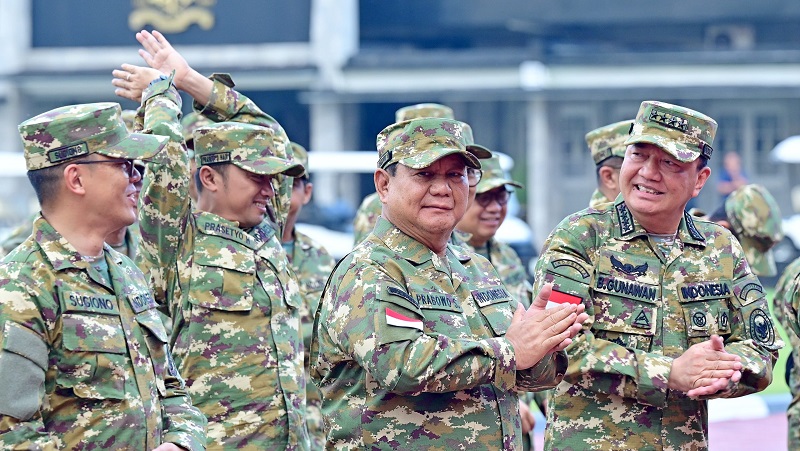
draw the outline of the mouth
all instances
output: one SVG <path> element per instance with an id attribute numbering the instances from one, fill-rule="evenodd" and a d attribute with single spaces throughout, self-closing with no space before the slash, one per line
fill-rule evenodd
<path id="1" fill-rule="evenodd" d="M 664 194 L 664 193 L 642 185 L 636 184 L 635 183 L 634 188 L 638 191 L 646 194 L 653 195 L 660 195 Z"/>
<path id="2" fill-rule="evenodd" d="M 267 209 L 267 205 L 266 201 L 254 201 L 253 204 L 255 205 L 257 209 L 263 213 L 266 213 Z"/>

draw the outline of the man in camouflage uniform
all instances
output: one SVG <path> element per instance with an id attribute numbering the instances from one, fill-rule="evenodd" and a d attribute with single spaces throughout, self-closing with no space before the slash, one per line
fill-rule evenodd
<path id="1" fill-rule="evenodd" d="M 556 303 L 583 303 L 591 318 L 568 349 L 570 364 L 564 380 L 554 391 L 549 401 L 545 449 L 708 449 L 707 398 L 742 396 L 762 390 L 770 383 L 772 367 L 781 344 L 771 320 L 763 288 L 750 269 L 740 245 L 725 227 L 694 219 L 683 210 L 690 199 L 698 195 L 711 172 L 707 165 L 717 124 L 711 118 L 690 109 L 659 102 L 644 101 L 636 117 L 620 173 L 621 199 L 571 215 L 559 224 L 547 240 L 537 265 L 536 284 L 554 282 L 552 298 Z"/>
<path id="2" fill-rule="evenodd" d="M 600 204 L 614 201 L 620 192 L 619 183 L 619 172 L 625 153 L 626 147 L 624 143 L 629 134 L 633 120 L 628 120 L 607 125 L 591 131 L 585 135 L 585 140 L 590 151 L 596 167 L 597 181 L 597 187 L 591 197 L 589 207 L 595 207 Z"/>
<path id="3" fill-rule="evenodd" d="M 319 305 L 323 288 L 336 262 L 326 249 L 306 235 L 296 230 L 294 226 L 302 207 L 310 201 L 314 185 L 309 181 L 308 166 L 308 154 L 304 147 L 296 143 L 291 142 L 292 158 L 302 164 L 306 171 L 302 176 L 293 178 L 291 204 L 282 239 L 282 243 L 292 269 L 300 286 L 300 294 L 303 300 L 300 312 L 302 332 L 305 349 L 304 360 L 307 369 L 309 365 L 309 353 L 313 329 L 314 315 Z M 321 393 L 306 371 L 306 396 L 307 400 L 306 421 L 311 442 L 311 449 L 319 450 L 324 448 L 325 440 L 321 410 Z"/>
<path id="4" fill-rule="evenodd" d="M 134 260 L 140 237 L 137 222 L 111 233 L 106 237 L 106 241 L 114 250 L 123 254 Z M 12 230 L 8 236 L 0 242 L 0 256 L 6 255 L 25 240 L 32 233 L 32 225 L 38 214 L 34 214 L 23 224 Z M 135 110 L 122 110 L 121 116 L 126 127 L 129 132 L 140 131 L 135 129 Z M 140 174 L 144 174 L 144 165 L 139 162 L 135 162 L 137 169 Z M 137 190 L 136 194 L 137 200 L 141 185 L 141 177 L 134 185 Z"/>
<path id="5" fill-rule="evenodd" d="M 133 159 L 151 159 L 163 148 L 166 139 L 152 135 L 130 134 L 123 124 L 118 103 L 95 103 L 57 108 L 21 123 L 19 129 L 23 141 L 28 174 L 42 208 L 33 224 L 33 234 L 2 261 L 0 268 L 0 397 L 0 449 L 110 449 L 203 450 L 205 417 L 193 406 L 168 352 L 167 335 L 144 277 L 132 261 L 103 242 L 107 234 L 135 222 L 135 185 L 141 176 L 133 165 Z"/>
<path id="6" fill-rule="evenodd" d="M 789 450 L 800 450 L 800 257 L 788 265 L 781 276 L 776 286 L 774 301 L 774 315 L 783 327 L 789 339 L 792 351 L 789 356 L 787 367 L 791 366 L 788 375 L 788 383 L 792 398 L 787 410 L 788 432 L 787 441 Z"/>
<path id="7" fill-rule="evenodd" d="M 233 89 L 229 78 L 207 79 L 192 69 L 159 32 L 137 34 L 147 63 L 162 73 L 174 72 L 175 88 L 167 80 L 158 81 L 146 88 L 150 69 L 123 64 L 123 71 L 115 72 L 119 95 L 135 97 L 143 88 L 142 105 L 158 104 L 159 110 L 145 117 L 145 127 L 171 139 L 166 149 L 169 158 L 162 164 L 150 164 L 142 193 L 142 204 L 139 213 L 143 239 L 140 255 L 150 268 L 155 290 L 169 308 L 173 322 L 172 347 L 178 369 L 186 379 L 193 401 L 208 416 L 208 449 L 309 449 L 305 417 L 305 382 L 299 312 L 302 302 L 279 239 L 280 234 L 266 218 L 279 187 L 278 175 L 299 176 L 304 172 L 302 166 L 287 159 L 288 138 L 275 120 Z M 195 130 L 194 139 L 198 195 L 197 211 L 192 211 L 188 194 L 189 167 L 179 126 L 180 98 L 174 88 L 185 90 L 203 109 L 202 114 L 217 123 Z"/>
<path id="8" fill-rule="evenodd" d="M 374 178 L 384 208 L 372 234 L 338 264 L 327 285 L 316 318 L 311 352 L 312 372 L 323 393 L 323 406 L 328 448 L 353 449 L 442 449 L 453 444 L 464 448 L 517 449 L 521 447 L 517 390 L 536 390 L 554 386 L 567 362 L 560 351 L 585 318 L 581 308 L 545 311 L 547 288 L 528 311 L 519 307 L 487 259 L 448 243 L 453 229 L 466 210 L 469 189 L 466 167 L 480 168 L 478 160 L 466 148 L 463 123 L 450 119 L 427 118 L 401 122 L 387 127 L 378 136 L 379 163 Z"/>
<path id="9" fill-rule="evenodd" d="M 382 205 L 377 193 L 372 193 L 364 198 L 356 213 L 353 223 L 354 235 L 354 246 L 364 240 L 373 229 L 381 213 Z M 400 122 L 420 118 L 428 117 L 450 119 L 454 119 L 453 110 L 449 107 L 444 105 L 432 103 L 422 103 L 399 108 L 395 114 L 395 121 Z M 488 158 L 492 155 L 485 147 L 474 144 L 471 128 L 466 124 L 464 134 L 468 143 L 468 150 L 481 159 Z M 480 172 L 470 167 L 470 187 L 474 187 L 480 177 Z M 470 193 L 470 199 L 474 198 L 475 192 L 471 188 Z M 454 244 L 462 244 L 458 242 Z"/>

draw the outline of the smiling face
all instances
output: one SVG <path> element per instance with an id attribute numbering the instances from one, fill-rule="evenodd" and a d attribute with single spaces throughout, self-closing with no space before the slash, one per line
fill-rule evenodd
<path id="1" fill-rule="evenodd" d="M 466 163 L 463 157 L 455 153 L 434 161 L 430 166 L 419 169 L 413 169 L 398 163 L 396 174 L 392 176 L 382 169 L 376 173 L 376 187 L 384 205 L 383 212 L 386 218 L 402 231 L 416 239 L 436 252 L 442 251 L 455 226 L 465 213 L 468 201 L 469 191 L 466 173 Z"/>
<path id="2" fill-rule="evenodd" d="M 677 229 L 686 205 L 690 199 L 697 196 L 710 175 L 710 169 L 706 167 L 698 169 L 700 161 L 681 162 L 657 146 L 649 143 L 636 143 L 628 146 L 619 177 L 621 191 L 627 206 L 636 219 L 649 233 L 674 233 Z"/>
<path id="3" fill-rule="evenodd" d="M 85 164 L 77 163 L 88 176 L 86 187 L 87 191 L 101 210 L 99 214 L 108 222 L 110 227 L 114 230 L 125 227 L 135 222 L 137 215 L 137 207 L 138 197 L 141 186 L 141 174 L 136 170 L 131 171 L 132 159 L 122 163 L 119 159 L 109 158 L 99 154 L 83 162 Z"/>
<path id="4" fill-rule="evenodd" d="M 507 199 L 508 192 L 504 185 L 479 194 L 478 194 L 467 210 L 464 216 L 457 226 L 458 230 L 472 234 L 468 244 L 477 247 L 484 246 L 495 234 L 506 218 L 508 207 L 507 200 L 501 204 L 501 199 Z"/>
<path id="5" fill-rule="evenodd" d="M 256 226 L 262 222 L 266 215 L 269 201 L 275 194 L 271 183 L 272 175 L 261 175 L 246 171 L 233 164 L 228 164 L 218 190 L 215 194 L 214 208 L 211 212 L 231 221 L 237 221 L 242 229 Z"/>

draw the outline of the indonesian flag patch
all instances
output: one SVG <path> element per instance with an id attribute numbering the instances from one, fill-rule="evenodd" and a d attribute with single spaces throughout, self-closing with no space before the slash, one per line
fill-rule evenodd
<path id="1" fill-rule="evenodd" d="M 395 326 L 409 328 L 414 328 L 423 331 L 423 322 L 403 315 L 387 307 L 386 310 L 386 318 L 387 324 Z"/>
<path id="2" fill-rule="evenodd" d="M 563 292 L 553 289 L 546 305 L 546 309 L 552 308 L 562 304 L 579 304 L 582 302 L 582 298 L 568 293 Z"/>

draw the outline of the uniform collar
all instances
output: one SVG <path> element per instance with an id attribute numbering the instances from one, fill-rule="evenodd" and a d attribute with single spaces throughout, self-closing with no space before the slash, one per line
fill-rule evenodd
<path id="1" fill-rule="evenodd" d="M 41 214 L 38 214 L 34 220 L 32 234 L 34 239 L 52 265 L 55 270 L 59 271 L 73 268 L 88 269 L 89 263 L 85 261 L 77 250 L 58 232 L 49 223 Z M 121 264 L 121 254 L 114 252 L 110 252 L 114 249 L 104 243 L 103 247 L 105 256 L 110 259 L 114 264 Z"/>
<path id="2" fill-rule="evenodd" d="M 615 219 L 615 232 L 621 240 L 629 240 L 639 236 L 648 235 L 648 232 L 635 219 L 627 207 L 620 195 L 614 203 Z M 697 228 L 691 215 L 684 211 L 683 216 L 678 228 L 678 237 L 684 244 L 693 244 L 701 246 L 706 246 L 705 238 Z"/>
<path id="3" fill-rule="evenodd" d="M 437 261 L 443 259 L 434 258 L 435 253 L 426 246 L 403 232 L 382 216 L 380 216 L 374 229 L 374 234 L 393 252 L 412 262 L 416 265 L 420 265 L 429 261 Z M 464 251 L 460 246 L 455 246 L 448 242 L 446 252 L 446 259 L 449 254 L 463 262 L 470 260 L 469 254 Z M 442 269 L 445 273 L 444 268 L 436 268 Z"/>

